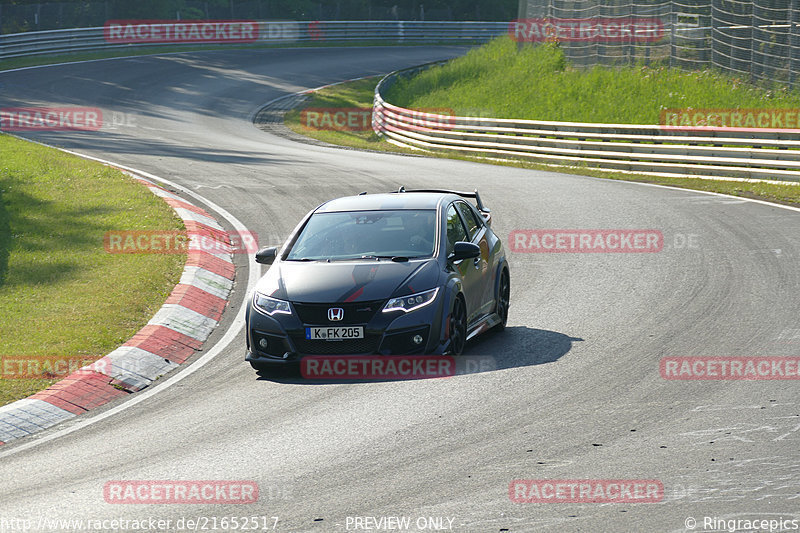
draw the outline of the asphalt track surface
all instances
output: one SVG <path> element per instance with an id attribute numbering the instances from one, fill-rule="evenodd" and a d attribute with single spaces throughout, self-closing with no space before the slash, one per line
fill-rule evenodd
<path id="1" fill-rule="evenodd" d="M 31 443 L 93 416 L 94 412 L 0 450 L 0 518 L 161 519 L 262 515 L 280 517 L 275 532 L 328 532 L 354 530 L 347 517 L 407 516 L 416 530 L 418 517 L 453 517 L 452 531 L 683 531 L 686 518 L 695 518 L 703 532 L 703 517 L 751 519 L 800 518 L 800 401 L 797 381 L 673 381 L 661 379 L 658 362 L 663 356 L 800 356 L 800 212 L 732 198 L 630 183 L 450 160 L 372 153 L 295 143 L 260 131 L 248 119 L 261 104 L 290 92 L 457 55 L 464 49 L 448 47 L 223 51 L 104 61 L 0 73 L 0 107 L 86 105 L 126 115 L 125 124 L 97 132 L 25 134 L 36 139 L 148 171 L 195 191 L 240 219 L 265 244 L 279 244 L 306 211 L 336 196 L 409 187 L 479 188 L 503 239 L 514 229 L 651 228 L 663 231 L 666 247 L 659 253 L 605 254 L 510 254 L 512 281 L 509 329 L 468 345 L 467 354 L 494 356 L 498 369 L 446 379 L 368 383 L 318 384 L 291 377 L 259 378 L 244 361 L 244 331 L 214 359 L 178 383 L 121 412 L 76 431 L 30 447 Z M 110 480 L 176 480 L 256 480 L 262 495 L 253 505 L 111 505 L 103 500 L 103 485 Z M 662 503 L 511 503 L 507 489 L 513 479 L 658 479 L 666 490 Z M 209 346 L 234 322 L 247 286 L 247 260 L 242 256 L 233 301 Z M 691 233 L 696 247 L 675 247 Z"/>

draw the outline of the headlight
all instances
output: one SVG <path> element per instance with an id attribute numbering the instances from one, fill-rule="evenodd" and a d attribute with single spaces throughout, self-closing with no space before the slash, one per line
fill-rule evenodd
<path id="1" fill-rule="evenodd" d="M 398 310 L 402 310 L 405 312 L 409 312 L 415 310 L 431 303 L 435 298 L 438 292 L 438 286 L 437 288 L 422 292 L 398 298 L 393 298 L 389 300 L 383 310 L 383 312 L 388 312 Z"/>
<path id="2" fill-rule="evenodd" d="M 276 299 L 258 292 L 255 292 L 254 299 L 254 305 L 262 312 L 271 315 L 278 313 L 291 314 L 291 310 L 288 302 L 283 300 Z"/>

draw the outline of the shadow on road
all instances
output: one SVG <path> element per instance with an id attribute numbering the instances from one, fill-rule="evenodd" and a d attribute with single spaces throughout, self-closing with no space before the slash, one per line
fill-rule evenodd
<path id="1" fill-rule="evenodd" d="M 573 343 L 583 341 L 583 339 L 566 335 L 558 332 L 531 328 L 524 326 L 507 327 L 504 332 L 491 332 L 480 336 L 467 344 L 463 355 L 455 358 L 458 375 L 489 372 L 511 368 L 541 365 L 557 361 L 571 350 Z M 258 381 L 270 381 L 287 384 L 324 385 L 347 383 L 367 383 L 385 381 L 404 381 L 404 379 L 307 379 L 302 376 L 299 366 L 282 367 L 258 372 Z M 442 376 L 435 378 L 417 378 L 420 379 L 436 379 Z"/>

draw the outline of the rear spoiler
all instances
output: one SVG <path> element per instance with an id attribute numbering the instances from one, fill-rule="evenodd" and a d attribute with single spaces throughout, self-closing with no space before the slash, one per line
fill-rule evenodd
<path id="1" fill-rule="evenodd" d="M 445 193 L 454 194 L 466 198 L 471 198 L 475 199 L 477 208 L 490 226 L 491 223 L 491 218 L 490 209 L 483 204 L 477 189 L 472 192 L 456 191 L 444 189 L 411 189 L 407 190 L 403 185 L 396 191 L 391 191 L 394 193 L 414 192 L 437 193 Z"/>

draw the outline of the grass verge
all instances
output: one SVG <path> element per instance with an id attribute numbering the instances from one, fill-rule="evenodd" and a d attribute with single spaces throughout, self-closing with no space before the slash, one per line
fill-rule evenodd
<path id="1" fill-rule="evenodd" d="M 555 44 L 519 47 L 510 37 L 504 36 L 440 66 L 435 66 L 409 78 L 402 78 L 385 94 L 387 101 L 402 107 L 427 108 L 443 107 L 453 109 L 456 115 L 519 119 L 634 124 L 659 124 L 661 110 L 671 108 L 800 108 L 800 90 L 791 91 L 788 85 L 752 85 L 738 77 L 712 70 L 693 71 L 646 65 L 611 68 L 598 66 L 590 69 L 577 69 L 570 66 L 562 50 Z"/>
<path id="2" fill-rule="evenodd" d="M 341 131 L 314 128 L 309 126 L 302 112 L 322 108 L 333 111 L 338 110 L 359 109 L 366 113 L 371 113 L 374 89 L 381 77 L 376 76 L 327 87 L 315 92 L 300 106 L 286 113 L 284 117 L 284 124 L 294 132 L 322 141 L 361 149 L 394 151 L 396 147 L 384 141 L 371 130 L 371 120 L 359 121 L 356 127 Z M 359 119 L 358 115 L 352 115 Z"/>
<path id="3" fill-rule="evenodd" d="M 46 359 L 95 361 L 125 342 L 155 314 L 179 280 L 186 258 L 185 254 L 110 254 L 105 252 L 102 239 L 107 231 L 134 230 L 182 230 L 184 224 L 165 203 L 129 177 L 114 169 L 48 148 L 4 135 L 0 135 L 0 263 L 0 357 L 4 366 L 0 375 L 0 405 L 25 397 L 52 384 L 56 379 L 9 379 L 19 366 L 12 361 Z"/>
<path id="4" fill-rule="evenodd" d="M 374 89 L 379 76 L 332 86 L 317 91 L 302 105 L 286 114 L 283 122 L 294 132 L 329 143 L 356 148 L 441 157 L 533 169 L 672 186 L 696 190 L 715 192 L 791 205 L 800 206 L 800 185 L 655 176 L 604 171 L 586 167 L 544 165 L 524 160 L 512 159 L 497 161 L 494 154 L 486 154 L 487 158 L 465 155 L 457 151 L 424 152 L 402 148 L 387 142 L 368 129 L 357 131 L 334 131 L 313 129 L 304 124 L 302 110 L 312 108 L 371 108 Z M 446 71 L 447 66 L 432 68 L 439 73 L 430 74 L 426 71 L 409 81 L 396 84 L 387 97 L 388 101 L 401 106 L 419 108 L 444 107 L 454 109 L 457 114 L 480 116 L 480 111 L 474 103 L 465 108 L 467 100 L 461 100 L 460 90 L 470 92 L 481 86 L 468 73 L 479 68 L 464 69 L 462 61 L 470 65 L 477 61 L 471 54 L 479 55 L 488 64 L 485 70 L 491 69 L 493 64 L 503 62 L 496 54 L 498 48 L 509 54 L 519 54 L 528 61 L 542 59 L 530 49 L 508 49 L 501 39 L 486 46 L 495 52 L 480 55 L 482 49 L 475 49 L 463 57 L 450 62 L 454 71 Z M 703 90 L 686 88 L 687 94 L 708 94 L 708 98 L 702 104 L 709 107 L 724 107 L 722 101 L 730 103 L 732 96 L 767 94 L 771 90 L 752 86 L 743 87 L 732 79 L 728 80 L 731 93 L 723 97 L 724 78 L 717 75 L 675 72 L 666 72 L 663 77 L 681 81 L 672 91 L 678 91 L 681 84 L 688 84 L 691 79 L 710 79 L 714 81 Z M 550 105 L 558 105 L 570 111 L 549 109 L 549 115 L 535 103 L 528 110 L 528 116 L 521 117 L 510 111 L 496 114 L 497 118 L 539 118 L 534 113 L 540 110 L 550 120 L 569 120 L 590 122 L 582 112 L 583 103 L 560 94 L 548 96 Z M 511 91 L 510 86 L 503 89 L 480 89 L 480 100 L 493 112 L 500 108 L 511 109 L 505 99 L 516 101 L 514 97 L 498 91 L 502 90 Z M 604 105 L 607 113 L 602 120 L 624 122 L 621 118 L 630 114 L 614 115 L 610 113 L 617 107 L 623 107 L 613 93 Z M 800 98 L 794 103 L 795 93 L 781 92 L 770 107 L 800 107 Z M 651 105 L 648 111 L 638 109 L 640 123 L 658 124 L 658 109 Z M 589 88 L 610 75 L 601 68 L 587 72 Z M 629 69 L 628 75 L 634 78 L 636 72 L 646 78 L 651 74 L 646 68 Z M 743 100 L 739 107 L 759 107 L 754 100 Z M 498 67 L 494 74 L 501 78 L 509 77 L 508 71 Z M 430 80 L 417 83 L 418 78 L 431 75 L 435 83 Z M 544 49 L 545 63 L 554 51 Z M 425 90 L 436 92 L 437 98 L 429 97 Z M 720 95 L 720 101 L 711 101 L 711 95 Z M 407 90 L 420 97 L 404 95 Z M 579 72 L 570 74 L 580 80 Z M 453 100 L 448 100 L 447 95 L 453 95 Z M 612 74 L 618 71 L 605 69 Z"/>

